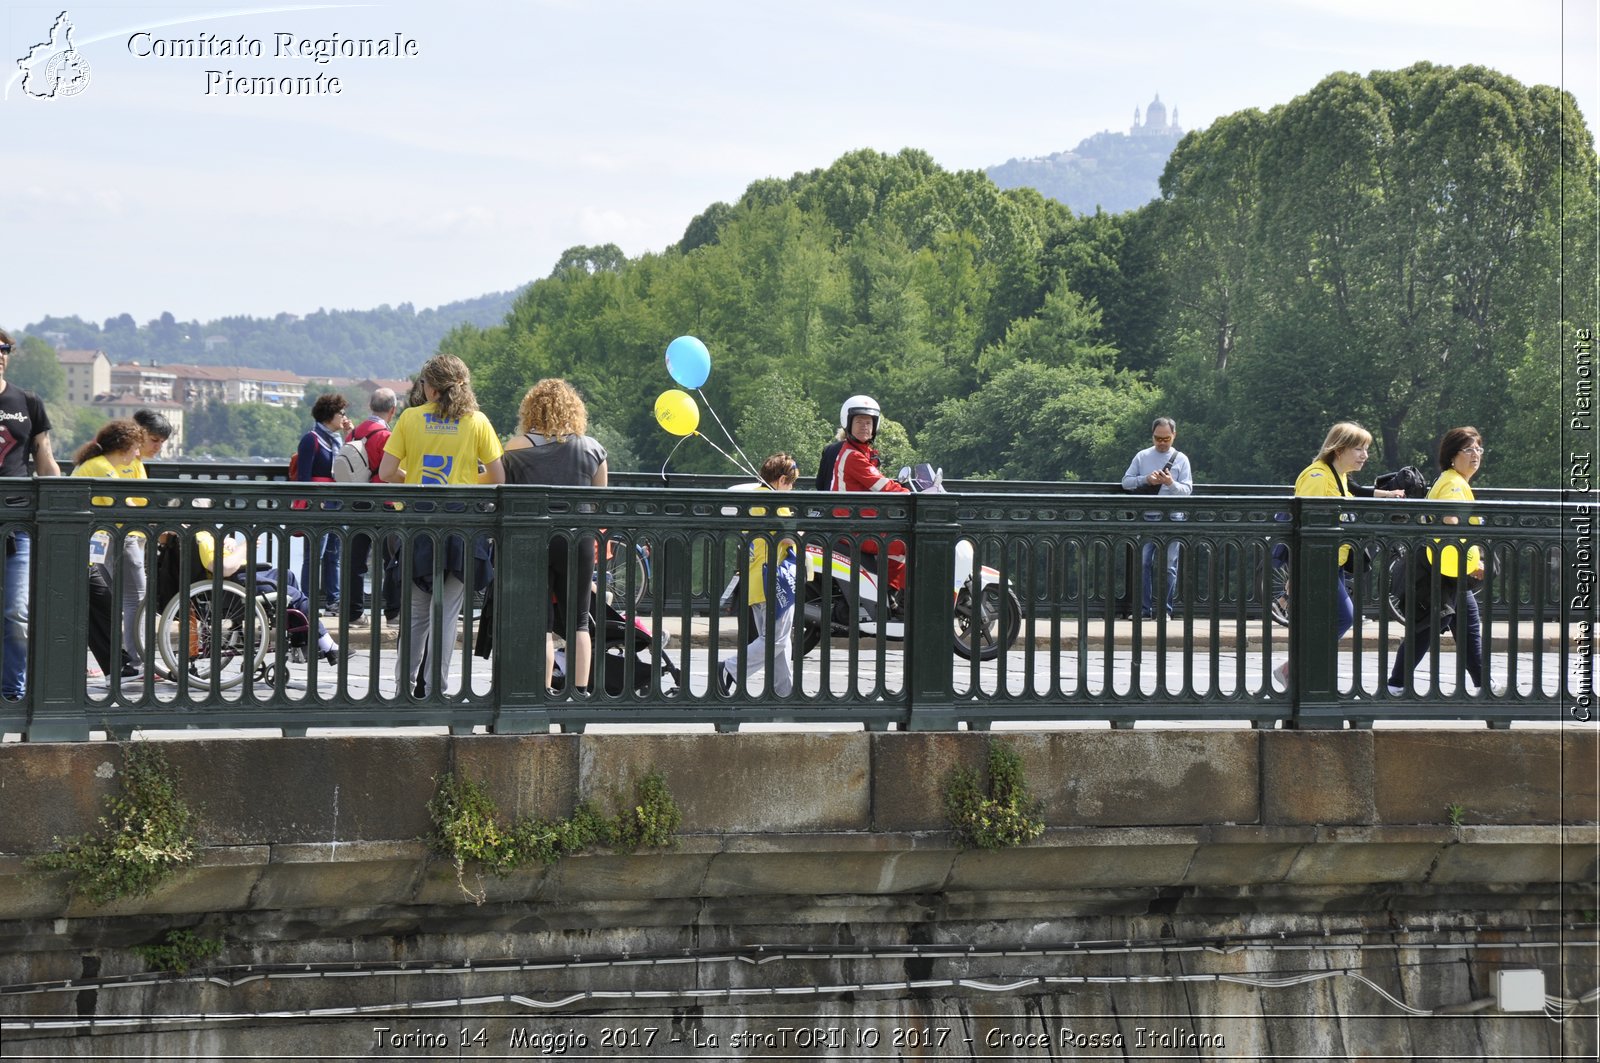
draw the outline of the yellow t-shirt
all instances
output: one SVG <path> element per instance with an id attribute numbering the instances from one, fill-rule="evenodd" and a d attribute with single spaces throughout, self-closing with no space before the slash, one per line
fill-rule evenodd
<path id="1" fill-rule="evenodd" d="M 101 478 L 146 478 L 142 465 L 136 455 L 129 463 L 120 465 L 114 463 L 102 454 L 75 466 L 72 475 L 77 476 Z M 110 545 L 110 535 L 103 531 L 97 531 L 91 536 L 90 549 L 90 564 L 106 563 Z M 107 496 L 94 496 L 91 500 L 93 505 L 108 506 L 113 504 L 114 498 Z M 145 533 L 138 531 L 129 531 L 129 537 L 143 539 Z M 143 505 L 147 501 L 143 499 L 127 499 L 130 505 Z"/>
<path id="2" fill-rule="evenodd" d="M 764 604 L 767 599 L 766 589 L 768 581 L 777 577 L 775 572 L 769 577 L 765 570 L 769 554 L 769 540 L 764 536 L 752 536 L 749 546 L 749 563 L 747 569 L 747 599 L 750 605 Z M 798 546 L 793 538 L 783 537 L 777 541 L 778 564 L 796 555 Z M 749 512 L 751 516 L 764 516 L 768 513 L 765 507 L 752 507 Z M 793 515 L 794 510 L 788 507 L 777 507 L 778 516 L 788 517 Z M 758 490 L 771 490 L 764 485 Z"/>
<path id="3" fill-rule="evenodd" d="M 1329 465 L 1321 461 L 1315 461 L 1298 475 L 1294 488 L 1294 495 L 1301 497 L 1351 497 L 1346 479 L 1339 477 Z M 1338 562 L 1341 567 L 1348 562 L 1351 552 L 1350 544 L 1342 544 L 1339 551 Z"/>
<path id="4" fill-rule="evenodd" d="M 242 538 L 231 535 L 224 538 L 224 576 L 231 575 L 244 565 L 246 558 L 245 544 Z M 193 533 L 197 553 L 206 575 L 211 573 L 215 570 L 216 557 L 215 538 L 210 531 L 198 530 Z M 199 574 L 195 574 L 195 578 L 201 578 Z"/>
<path id="5" fill-rule="evenodd" d="M 385 453 L 394 456 L 405 471 L 407 484 L 454 485 L 474 485 L 480 483 L 478 464 L 488 465 L 502 456 L 501 444 L 486 416 L 479 411 L 457 421 L 438 418 L 434 402 L 420 406 L 406 409 L 397 421 L 385 446 Z"/>
<path id="6" fill-rule="evenodd" d="M 1448 469 L 1443 472 L 1430 490 L 1427 497 L 1431 500 L 1442 500 L 1454 502 L 1470 502 L 1476 499 L 1466 478 L 1453 469 Z M 1439 573 L 1446 577 L 1458 577 L 1464 574 L 1460 572 L 1460 551 L 1454 546 L 1447 546 L 1440 552 Z M 1466 576 L 1482 571 L 1481 555 L 1477 545 L 1468 548 Z M 1469 523 L 1477 523 L 1481 518 L 1469 518 Z M 1428 555 L 1431 562 L 1433 556 L 1433 550 L 1429 548 Z M 1436 544 L 1443 540 L 1435 539 Z M 1466 539 L 1457 540 L 1464 543 Z"/>

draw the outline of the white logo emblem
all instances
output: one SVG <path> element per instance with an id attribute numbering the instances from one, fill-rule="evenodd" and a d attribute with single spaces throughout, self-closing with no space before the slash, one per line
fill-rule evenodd
<path id="1" fill-rule="evenodd" d="M 86 88 L 90 79 L 89 63 L 73 45 L 72 38 L 73 26 L 67 11 L 62 11 L 52 26 L 49 39 L 32 46 L 26 55 L 15 62 L 23 74 L 21 88 L 28 95 L 39 98 L 56 98 L 76 95 Z"/>

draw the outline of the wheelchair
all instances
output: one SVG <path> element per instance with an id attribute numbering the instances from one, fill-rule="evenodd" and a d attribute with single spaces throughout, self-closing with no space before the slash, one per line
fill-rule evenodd
<path id="1" fill-rule="evenodd" d="M 217 583 L 208 573 L 181 590 L 181 549 L 191 550 L 191 573 L 206 573 L 192 542 L 186 547 L 166 541 L 158 545 L 153 605 L 158 611 L 154 627 L 157 654 L 170 676 L 186 673 L 199 684 L 230 689 L 252 676 L 267 682 L 275 681 L 277 667 L 305 657 L 311 623 L 306 611 L 291 604 L 285 606 L 285 626 L 281 633 L 274 623 L 280 595 L 272 568 L 251 564 Z"/>

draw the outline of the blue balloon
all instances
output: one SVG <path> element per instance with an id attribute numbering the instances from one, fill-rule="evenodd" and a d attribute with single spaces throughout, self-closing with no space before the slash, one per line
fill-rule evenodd
<path id="1" fill-rule="evenodd" d="M 695 337 L 686 335 L 674 339 L 667 347 L 665 357 L 667 368 L 673 380 L 683 388 L 699 388 L 706 382 L 710 371 L 710 354 L 704 343 Z"/>

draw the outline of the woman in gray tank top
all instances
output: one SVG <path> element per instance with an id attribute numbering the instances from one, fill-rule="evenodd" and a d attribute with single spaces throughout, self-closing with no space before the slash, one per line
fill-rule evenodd
<path id="1" fill-rule="evenodd" d="M 562 379 L 540 379 L 525 395 L 519 407 L 519 434 L 505 443 L 504 463 L 507 483 L 561 486 L 607 486 L 607 454 L 602 444 L 586 434 L 587 412 L 579 393 Z M 592 666 L 592 619 L 595 536 L 554 535 L 548 552 L 550 588 L 554 597 L 547 632 L 557 629 L 556 605 L 576 616 L 569 654 L 571 669 L 569 680 L 575 692 L 588 693 Z M 546 687 L 552 684 L 554 658 L 553 635 L 546 633 Z M 569 603 L 569 560 L 575 556 L 580 564 Z"/>

